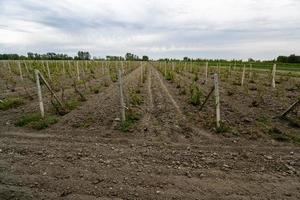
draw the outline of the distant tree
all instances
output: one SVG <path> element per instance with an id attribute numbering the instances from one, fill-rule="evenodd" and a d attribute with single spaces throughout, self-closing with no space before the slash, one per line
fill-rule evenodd
<path id="1" fill-rule="evenodd" d="M 126 60 L 134 61 L 135 59 L 135 61 L 140 60 L 138 56 L 134 54 L 130 53 L 126 53 L 125 57 L 125 61 Z"/>
<path id="2" fill-rule="evenodd" d="M 143 56 L 142 57 L 143 62 L 144 61 L 148 61 L 149 59 L 149 57 L 145 55 Z"/>
<path id="3" fill-rule="evenodd" d="M 183 61 L 190 61 L 191 59 L 187 57 L 185 57 L 184 56 Z"/>
<path id="4" fill-rule="evenodd" d="M 78 50 L 77 57 L 76 55 L 75 59 L 80 60 L 90 60 L 91 56 L 89 52 L 79 51 Z"/>

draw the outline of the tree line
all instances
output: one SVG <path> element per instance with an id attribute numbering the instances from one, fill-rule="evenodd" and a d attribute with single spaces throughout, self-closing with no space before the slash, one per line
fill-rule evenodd
<path id="1" fill-rule="evenodd" d="M 289 56 L 278 56 L 277 61 L 277 62 L 288 63 L 300 63 L 300 56 L 295 56 L 297 55 L 293 54 Z"/>
<path id="2" fill-rule="evenodd" d="M 89 60 L 91 59 L 91 55 L 89 52 L 85 51 L 78 51 L 77 55 L 73 57 L 69 56 L 66 54 L 57 53 L 49 52 L 45 54 L 34 53 L 30 52 L 27 53 L 27 56 L 15 54 L 0 54 L 0 60 Z M 141 58 L 138 56 L 134 54 L 130 53 L 126 53 L 125 57 L 119 56 L 109 56 L 111 55 L 106 56 L 106 60 L 115 61 L 120 61 L 124 60 L 131 61 L 148 61 L 149 57 L 145 55 Z M 105 60 L 105 59 L 94 57 L 93 56 L 93 60 Z"/>

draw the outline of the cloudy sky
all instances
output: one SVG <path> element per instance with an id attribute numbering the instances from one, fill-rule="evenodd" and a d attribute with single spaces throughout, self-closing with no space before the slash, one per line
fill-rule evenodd
<path id="1" fill-rule="evenodd" d="M 130 52 L 140 55 L 146 54 L 153 58 L 168 57 L 182 58 L 183 56 L 207 58 L 246 58 L 267 59 L 274 58 L 281 54 L 300 54 L 300 0 L 42 0 L 0 0 L 0 53 L 14 53 L 25 54 L 29 51 L 41 53 L 50 52 L 62 52 L 73 55 L 79 50 L 90 51 L 93 56 L 120 55 Z"/>

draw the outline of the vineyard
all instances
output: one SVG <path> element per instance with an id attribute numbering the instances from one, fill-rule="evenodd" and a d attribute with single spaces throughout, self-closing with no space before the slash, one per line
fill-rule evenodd
<path id="1" fill-rule="evenodd" d="M 300 199 L 300 187 L 299 178 L 300 168 L 300 73 L 294 65 L 284 67 L 272 64 L 266 67 L 260 64 L 238 63 L 180 62 L 151 61 L 147 62 L 129 61 L 45 61 L 0 61 L 0 199 L 56 199 L 60 197 L 68 199 L 93 199 L 97 197 L 104 199 L 249 199 Z"/>

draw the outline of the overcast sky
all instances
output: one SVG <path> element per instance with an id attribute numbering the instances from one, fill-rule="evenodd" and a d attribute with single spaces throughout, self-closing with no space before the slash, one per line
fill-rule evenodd
<path id="1" fill-rule="evenodd" d="M 246 58 L 267 59 L 274 58 L 281 54 L 289 55 L 293 53 L 300 54 L 300 0 L 48 0 L 0 0 L 0 53 L 16 53 L 25 54 L 29 51 L 41 53 L 52 52 L 62 52 L 73 55 L 79 50 L 89 51 L 93 56 L 120 55 L 130 52 L 140 55 L 146 54 L 153 58 L 168 57 L 182 58 L 183 56 L 207 58 Z"/>

